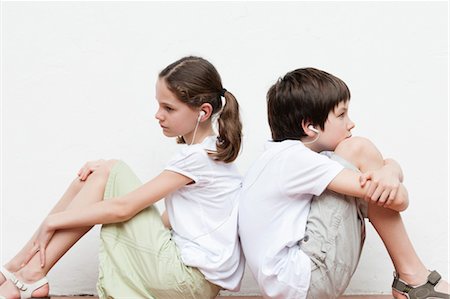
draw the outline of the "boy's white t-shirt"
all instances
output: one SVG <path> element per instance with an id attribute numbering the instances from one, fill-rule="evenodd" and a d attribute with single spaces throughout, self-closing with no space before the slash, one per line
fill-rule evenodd
<path id="1" fill-rule="evenodd" d="M 299 141 L 288 140 L 280 142 L 267 142 L 265 152 L 252 166 L 245 177 L 239 203 L 239 232 L 242 246 L 248 265 L 265 297 L 285 299 L 291 298 L 300 299 L 306 297 L 310 281 L 311 263 L 310 258 L 298 247 L 298 241 L 304 237 L 307 219 L 313 195 L 320 195 L 328 185 L 343 168 L 340 164 L 307 148 Z"/>
<path id="2" fill-rule="evenodd" d="M 245 262 L 241 252 L 237 230 L 238 195 L 242 186 L 242 178 L 234 164 L 214 161 L 205 150 L 216 151 L 216 136 L 208 136 L 201 144 L 184 145 L 180 153 L 171 160 L 164 169 L 179 173 L 193 180 L 193 183 L 182 187 L 165 198 L 165 203 L 172 229 L 173 240 L 180 250 L 182 260 L 186 265 L 198 268 L 204 275 L 207 280 L 228 290 L 239 290 L 240 282 L 243 275 Z"/>

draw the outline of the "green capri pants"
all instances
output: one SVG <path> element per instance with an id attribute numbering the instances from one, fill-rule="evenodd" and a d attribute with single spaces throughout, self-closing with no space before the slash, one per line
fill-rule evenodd
<path id="1" fill-rule="evenodd" d="M 219 291 L 219 287 L 207 281 L 199 270 L 185 265 L 181 260 L 178 248 L 171 238 L 171 231 L 164 226 L 160 215 L 156 207 L 150 206 L 142 211 L 126 222 L 102 225 L 100 236 L 101 242 L 99 252 L 99 275 L 97 285 L 98 296 L 102 298 L 215 298 Z M 104 199 L 106 200 L 129 193 L 142 185 L 140 181 L 128 166 L 123 161 L 118 161 L 112 168 L 105 188 Z"/>

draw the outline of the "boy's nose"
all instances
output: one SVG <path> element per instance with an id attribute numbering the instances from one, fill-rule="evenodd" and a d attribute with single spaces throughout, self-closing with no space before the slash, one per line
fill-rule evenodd
<path id="1" fill-rule="evenodd" d="M 350 121 L 348 125 L 348 130 L 350 131 L 351 130 L 355 127 L 355 123 L 352 121 Z"/>

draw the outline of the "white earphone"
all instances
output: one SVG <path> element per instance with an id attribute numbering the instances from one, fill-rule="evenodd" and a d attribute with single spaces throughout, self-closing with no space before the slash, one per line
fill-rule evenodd
<path id="1" fill-rule="evenodd" d="M 309 129 L 314 132 L 318 134 L 319 134 L 319 132 L 316 128 L 315 129 L 313 125 L 309 125 L 308 128 Z"/>
<path id="2" fill-rule="evenodd" d="M 192 140 L 190 144 L 191 145 L 193 144 L 195 139 L 198 127 L 202 117 L 206 115 L 206 112 L 202 110 L 202 111 L 199 112 L 199 114 L 196 125 L 194 131 Z"/>
<path id="3" fill-rule="evenodd" d="M 204 111 L 200 111 L 198 119 L 198 122 L 200 122 L 201 118 L 206 115 L 206 112 Z"/>

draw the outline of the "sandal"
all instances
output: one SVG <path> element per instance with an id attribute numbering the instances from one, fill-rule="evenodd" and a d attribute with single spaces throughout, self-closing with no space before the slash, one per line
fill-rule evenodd
<path id="1" fill-rule="evenodd" d="M 435 291 L 435 287 L 441 279 L 441 275 L 436 271 L 432 271 L 428 276 L 427 282 L 421 285 L 417 286 L 412 286 L 403 281 L 399 277 L 399 275 L 394 272 L 394 279 L 392 284 L 392 288 L 402 294 L 406 296 L 407 298 L 412 299 L 439 298 L 450 299 L 450 295 L 443 293 Z"/>
<path id="2" fill-rule="evenodd" d="M 48 283 L 48 279 L 45 276 L 39 280 L 35 282 L 29 284 L 19 280 L 12 274 L 10 272 L 6 272 L 13 277 L 9 277 L 9 278 L 18 289 L 20 293 L 20 298 L 23 299 L 35 298 L 44 299 L 50 299 L 50 297 L 49 296 L 43 297 L 32 297 L 32 293 L 36 290 Z M 7 299 L 3 296 L 0 296 L 0 299 Z M 2 271 L 4 270 L 3 268 Z"/>
<path id="3" fill-rule="evenodd" d="M 14 275 L 4 267 L 2 266 L 0 269 L 0 273 L 5 277 L 6 281 L 9 279 L 13 279 L 14 277 Z"/>

